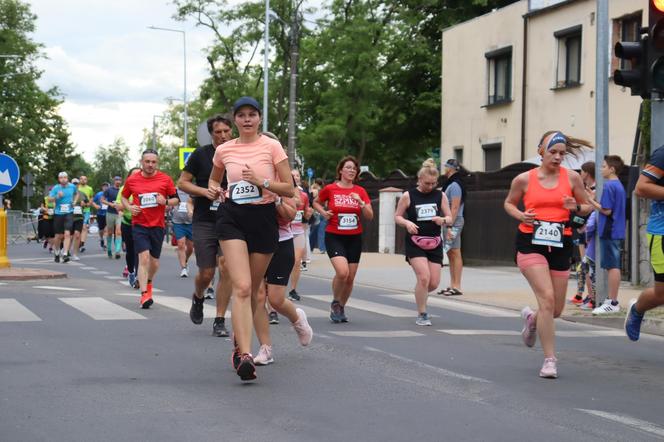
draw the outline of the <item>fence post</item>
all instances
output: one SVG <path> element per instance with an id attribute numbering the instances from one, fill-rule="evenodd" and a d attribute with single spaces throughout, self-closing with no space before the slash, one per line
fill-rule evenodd
<path id="1" fill-rule="evenodd" d="M 12 267 L 10 263 L 7 256 L 7 214 L 3 207 L 0 206 L 0 268 L 7 268 Z"/>
<path id="2" fill-rule="evenodd" d="M 379 247 L 378 249 L 380 253 L 395 253 L 395 246 L 396 226 L 394 218 L 397 200 L 403 193 L 402 189 L 390 187 L 379 190 Z"/>

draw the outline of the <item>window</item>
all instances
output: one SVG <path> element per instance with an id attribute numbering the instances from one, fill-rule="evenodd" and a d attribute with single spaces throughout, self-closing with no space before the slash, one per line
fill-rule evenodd
<path id="1" fill-rule="evenodd" d="M 454 153 L 454 157 L 458 162 L 459 164 L 463 164 L 463 146 L 455 146 L 453 151 Z"/>
<path id="2" fill-rule="evenodd" d="M 612 48 L 618 42 L 637 42 L 640 38 L 640 30 L 642 23 L 642 11 L 636 12 L 613 20 L 613 40 Z M 611 72 L 617 69 L 623 69 L 628 70 L 632 68 L 630 60 L 623 60 L 613 56 L 612 61 L 612 67 Z"/>
<path id="3" fill-rule="evenodd" d="M 556 82 L 556 88 L 562 88 L 580 85 L 581 79 L 582 32 L 582 26 L 576 26 L 568 29 L 555 32 L 554 35 L 558 42 L 558 64 Z"/>
<path id="4" fill-rule="evenodd" d="M 512 46 L 485 53 L 488 66 L 488 83 L 487 87 L 488 93 L 487 105 L 497 104 L 511 101 L 512 65 Z"/>
<path id="5" fill-rule="evenodd" d="M 492 144 L 487 144 L 482 146 L 484 153 L 484 169 L 486 172 L 499 170 L 501 167 L 501 159 L 502 143 L 494 143 Z"/>

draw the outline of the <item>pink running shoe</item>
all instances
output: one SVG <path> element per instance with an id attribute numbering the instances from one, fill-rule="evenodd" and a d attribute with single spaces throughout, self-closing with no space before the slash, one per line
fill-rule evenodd
<path id="1" fill-rule="evenodd" d="M 539 374 L 540 377 L 545 378 L 553 379 L 557 378 L 557 369 L 556 364 L 557 360 L 554 356 L 553 358 L 544 358 L 544 362 Z"/>
<path id="2" fill-rule="evenodd" d="M 272 347 L 268 345 L 261 345 L 258 353 L 256 357 L 254 357 L 254 364 L 260 366 L 265 366 L 273 363 L 274 361 L 272 351 Z"/>
<path id="3" fill-rule="evenodd" d="M 524 344 L 528 347 L 533 347 L 536 341 L 537 335 L 536 330 L 535 317 L 534 313 L 530 307 L 526 305 L 521 312 L 521 316 L 524 322 L 524 326 L 521 332 Z"/>
<path id="4" fill-rule="evenodd" d="M 301 345 L 305 346 L 309 345 L 312 340 L 313 336 L 313 331 L 307 320 L 306 313 L 301 308 L 297 308 L 296 311 L 298 316 L 298 320 L 294 323 L 293 322 L 293 327 L 298 336 Z"/>

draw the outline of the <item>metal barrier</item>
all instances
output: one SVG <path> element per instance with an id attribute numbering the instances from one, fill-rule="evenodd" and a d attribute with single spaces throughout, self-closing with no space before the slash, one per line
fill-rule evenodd
<path id="1" fill-rule="evenodd" d="M 16 210 L 7 210 L 7 237 L 10 244 L 15 244 L 22 240 L 28 242 L 33 241 L 38 241 L 37 234 L 37 227 L 38 221 L 37 216 L 31 213 L 26 213 Z"/>

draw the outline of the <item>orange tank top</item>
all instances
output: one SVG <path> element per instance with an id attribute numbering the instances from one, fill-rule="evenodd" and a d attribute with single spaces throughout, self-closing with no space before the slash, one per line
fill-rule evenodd
<path id="1" fill-rule="evenodd" d="M 531 209 L 536 213 L 536 219 L 541 221 L 558 222 L 568 223 L 570 216 L 570 211 L 563 206 L 563 197 L 567 196 L 572 197 L 572 191 L 568 176 L 568 172 L 566 168 L 560 167 L 559 179 L 556 187 L 550 189 L 542 187 L 539 182 L 538 175 L 539 168 L 534 168 L 529 171 L 528 182 L 528 186 L 523 199 L 525 210 L 527 211 Z M 524 233 L 533 233 L 533 226 L 522 223 L 519 226 L 519 230 Z M 565 227 L 564 232 L 564 236 L 572 236 L 572 231 L 571 227 Z"/>

